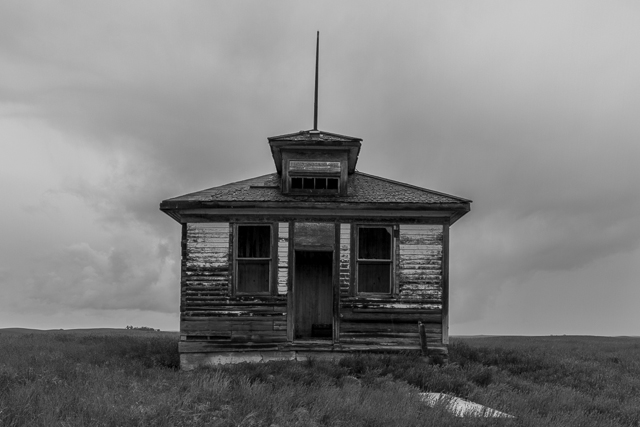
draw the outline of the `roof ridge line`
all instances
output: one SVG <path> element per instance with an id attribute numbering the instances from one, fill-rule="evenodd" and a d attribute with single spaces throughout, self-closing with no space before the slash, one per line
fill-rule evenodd
<path id="1" fill-rule="evenodd" d="M 301 130 L 297 132 L 280 135 L 275 136 L 271 137 L 267 137 L 268 140 L 278 139 L 288 137 L 299 135 L 302 133 L 309 133 L 311 132 L 316 133 L 320 133 L 336 137 L 339 137 L 351 140 L 362 141 L 362 138 L 354 137 L 342 134 L 339 134 L 318 129 L 311 129 L 309 130 Z"/>
<path id="2" fill-rule="evenodd" d="M 472 203 L 472 200 L 433 190 L 413 185 L 374 175 L 369 174 L 359 171 L 355 171 L 355 174 L 358 174 L 372 178 L 388 182 L 410 188 L 422 191 L 425 191 L 439 195 L 455 199 L 460 201 Z"/>

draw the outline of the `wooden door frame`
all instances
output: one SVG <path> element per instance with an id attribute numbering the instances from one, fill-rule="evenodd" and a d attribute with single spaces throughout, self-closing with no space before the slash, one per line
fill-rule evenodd
<path id="1" fill-rule="evenodd" d="M 326 247 L 318 248 L 304 247 L 296 249 L 295 244 L 295 225 L 296 221 L 289 221 L 289 240 L 288 253 L 289 257 L 288 270 L 287 293 L 287 341 L 292 344 L 295 340 L 295 297 L 296 287 L 294 283 L 295 279 L 295 266 L 296 262 L 295 255 L 296 250 L 307 251 L 321 251 L 328 252 L 332 251 L 333 255 L 332 260 L 332 298 L 333 302 L 332 307 L 332 344 L 339 343 L 339 318 L 340 290 L 339 275 L 340 245 L 340 222 L 334 222 L 334 243 L 331 249 Z"/>

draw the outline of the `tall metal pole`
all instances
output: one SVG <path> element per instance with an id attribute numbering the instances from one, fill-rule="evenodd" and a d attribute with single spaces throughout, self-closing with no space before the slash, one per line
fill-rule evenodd
<path id="1" fill-rule="evenodd" d="M 319 51 L 319 31 L 317 31 L 316 57 L 315 81 L 315 85 L 314 108 L 314 126 L 313 130 L 317 130 L 318 108 L 318 73 Z"/>

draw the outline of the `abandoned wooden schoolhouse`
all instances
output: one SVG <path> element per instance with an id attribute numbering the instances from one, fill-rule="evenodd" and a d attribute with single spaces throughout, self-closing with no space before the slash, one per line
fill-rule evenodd
<path id="1" fill-rule="evenodd" d="M 317 94 L 314 129 L 268 138 L 275 169 L 274 173 L 196 192 L 162 201 L 160 209 L 182 225 L 180 332 L 179 348 L 182 367 L 188 369 L 201 364 L 280 359 L 335 358 L 353 352 L 396 352 L 410 350 L 446 355 L 448 340 L 449 278 L 449 227 L 470 210 L 470 200 L 356 171 L 362 139 L 317 130 Z"/>

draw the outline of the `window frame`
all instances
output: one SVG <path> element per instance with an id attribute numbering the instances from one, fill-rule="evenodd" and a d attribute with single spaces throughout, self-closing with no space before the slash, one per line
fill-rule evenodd
<path id="1" fill-rule="evenodd" d="M 286 194 L 297 195 L 334 196 L 339 196 L 343 195 L 346 187 L 342 181 L 347 177 L 343 176 L 344 162 L 336 160 L 318 160 L 299 158 L 292 158 L 286 160 L 284 167 L 286 173 L 284 176 L 284 184 Z M 297 169 L 291 170 L 290 166 L 291 162 L 314 162 L 316 161 L 327 161 L 339 163 L 339 170 L 311 170 Z M 336 180 L 337 185 L 335 188 L 315 188 L 315 181 L 318 179 L 326 179 L 327 187 L 329 186 L 328 179 Z M 305 188 L 305 184 L 300 188 L 294 188 L 293 179 L 314 180 L 314 188 Z"/>
<path id="2" fill-rule="evenodd" d="M 277 236 L 278 228 L 275 223 L 267 222 L 239 222 L 233 224 L 232 254 L 233 258 L 233 277 L 232 296 L 271 296 L 277 294 L 277 278 L 273 277 L 277 274 L 277 244 L 278 240 Z M 268 226 L 270 230 L 269 257 L 238 257 L 239 247 L 238 241 L 239 237 L 239 228 L 247 226 Z M 250 292 L 240 291 L 238 285 L 238 265 L 245 260 L 265 261 L 268 266 L 268 291 Z"/>
<path id="3" fill-rule="evenodd" d="M 395 275 L 396 267 L 396 262 L 397 230 L 398 228 L 396 224 L 380 224 L 375 223 L 371 224 L 355 224 L 354 228 L 353 249 L 353 275 L 354 279 L 353 296 L 368 296 L 393 297 L 396 293 L 396 279 Z M 390 257 L 388 260 L 380 259 L 374 259 L 360 258 L 360 230 L 366 228 L 383 228 L 389 230 L 391 239 L 390 242 Z M 389 289 L 385 292 L 368 292 L 359 290 L 359 268 L 361 264 L 370 264 L 389 265 Z"/>
<path id="4" fill-rule="evenodd" d="M 329 194 L 338 194 L 340 190 L 340 177 L 333 175 L 314 175 L 310 174 L 300 175 L 294 174 L 289 176 L 289 184 L 290 192 L 294 193 Z M 317 180 L 325 180 L 325 188 L 317 188 L 316 183 Z M 314 184 L 312 188 L 306 188 L 307 180 L 313 180 Z M 294 179 L 302 180 L 301 187 L 294 186 Z M 329 188 L 329 180 L 335 181 L 335 188 Z"/>

